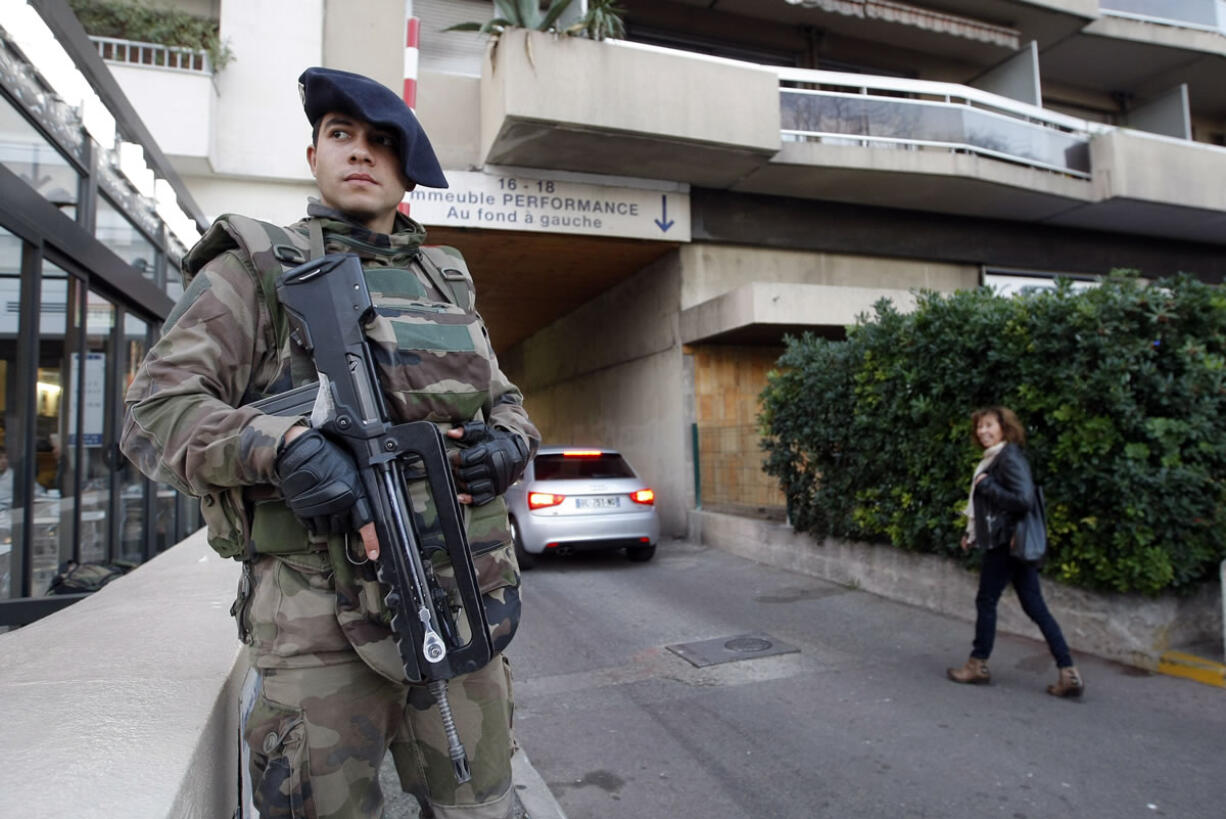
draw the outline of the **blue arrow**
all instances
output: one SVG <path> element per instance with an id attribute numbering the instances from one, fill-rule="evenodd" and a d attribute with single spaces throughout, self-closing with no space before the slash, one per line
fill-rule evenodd
<path id="1" fill-rule="evenodd" d="M 667 232 L 675 222 L 672 220 L 668 220 L 667 213 L 667 195 L 662 195 L 662 215 L 660 219 L 653 220 L 662 232 Z"/>

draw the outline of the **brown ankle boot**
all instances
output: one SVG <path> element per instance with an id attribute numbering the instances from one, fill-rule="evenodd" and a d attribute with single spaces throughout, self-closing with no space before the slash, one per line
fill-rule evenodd
<path id="1" fill-rule="evenodd" d="M 987 684 L 990 680 L 990 673 L 986 661 L 971 657 L 962 668 L 947 668 L 947 677 L 956 682 L 966 684 Z"/>
<path id="2" fill-rule="evenodd" d="M 1082 696 L 1084 689 L 1084 683 L 1079 672 L 1075 666 L 1059 668 L 1058 682 L 1047 687 L 1047 693 L 1059 697 L 1067 697 L 1076 698 Z"/>

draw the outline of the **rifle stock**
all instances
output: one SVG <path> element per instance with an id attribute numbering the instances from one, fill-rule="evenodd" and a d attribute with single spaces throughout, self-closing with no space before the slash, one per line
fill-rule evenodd
<path id="1" fill-rule="evenodd" d="M 437 425 L 426 421 L 392 424 L 363 328 L 376 317 L 358 256 L 332 253 L 285 272 L 277 282 L 277 294 L 287 312 L 294 337 L 313 357 L 321 381 L 264 401 L 285 414 L 309 414 L 317 389 L 326 389 L 330 411 L 320 430 L 347 448 L 356 461 L 372 510 L 380 547 L 377 576 L 386 589 L 385 602 L 408 681 L 427 684 L 439 705 L 458 782 L 469 780 L 468 760 L 457 736 L 446 696 L 446 680 L 483 667 L 493 656 L 487 622 L 442 435 Z M 407 489 L 409 466 L 416 476 L 424 467 L 425 483 L 438 515 L 437 538 L 433 528 L 429 546 L 424 546 Z M 452 592 L 439 583 L 432 559 L 444 551 L 455 576 Z"/>

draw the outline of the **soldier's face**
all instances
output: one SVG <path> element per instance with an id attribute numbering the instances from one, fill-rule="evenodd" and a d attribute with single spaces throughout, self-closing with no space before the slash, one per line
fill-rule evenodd
<path id="1" fill-rule="evenodd" d="M 308 147 L 307 158 L 324 204 L 342 212 L 373 230 L 385 233 L 391 232 L 396 209 L 409 186 L 401 175 L 395 137 L 391 133 L 355 117 L 339 113 L 330 113 L 323 116 L 316 145 Z"/>

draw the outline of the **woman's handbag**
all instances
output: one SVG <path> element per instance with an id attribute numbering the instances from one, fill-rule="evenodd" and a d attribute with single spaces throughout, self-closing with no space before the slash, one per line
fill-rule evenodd
<path id="1" fill-rule="evenodd" d="M 1035 498 L 1030 508 L 1017 524 L 1010 545 L 1010 555 L 1026 562 L 1039 562 L 1044 557 L 1047 545 L 1046 530 L 1045 500 L 1041 487 L 1035 486 Z"/>

